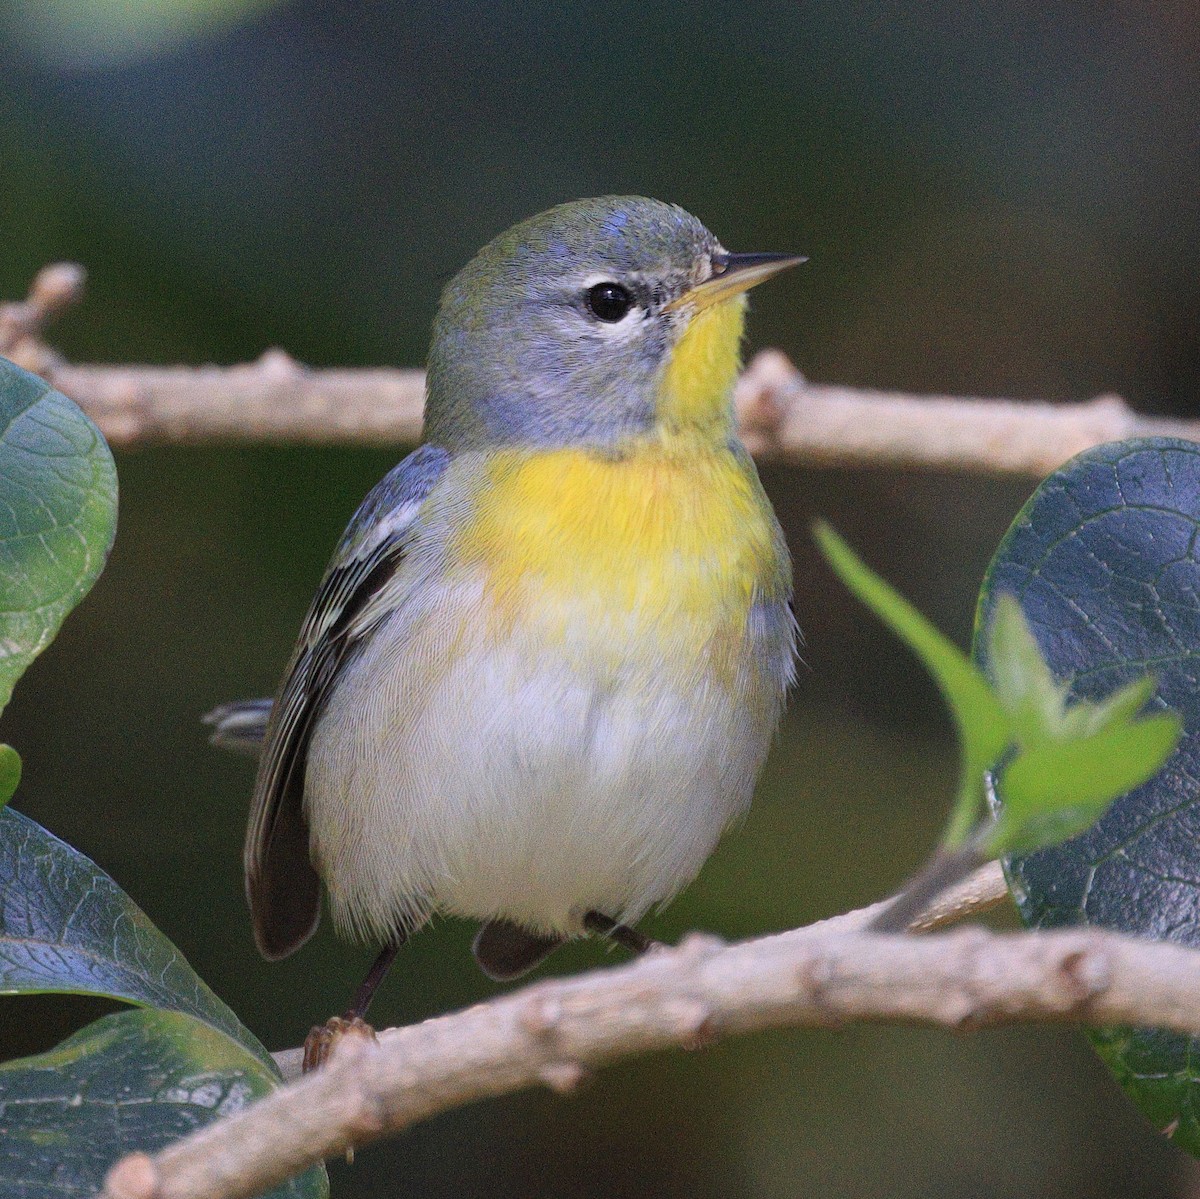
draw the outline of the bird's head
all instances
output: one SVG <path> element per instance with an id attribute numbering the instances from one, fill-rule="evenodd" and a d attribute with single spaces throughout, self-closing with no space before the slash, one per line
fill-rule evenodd
<path id="1" fill-rule="evenodd" d="M 452 450 L 511 445 L 611 447 L 654 431 L 694 429 L 721 438 L 729 435 L 747 288 L 804 259 L 788 254 L 729 254 L 698 220 L 677 206 L 639 197 L 604 197 L 566 203 L 522 222 L 490 242 L 447 286 L 435 324 L 428 367 L 427 438 Z"/>

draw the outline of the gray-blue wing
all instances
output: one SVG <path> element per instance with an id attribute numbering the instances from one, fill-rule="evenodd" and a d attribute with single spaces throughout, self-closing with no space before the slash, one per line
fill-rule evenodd
<path id="1" fill-rule="evenodd" d="M 370 492 L 350 522 L 313 600 L 267 721 L 244 850 L 246 889 L 258 948 L 269 960 L 285 956 L 300 946 L 314 930 L 320 917 L 320 881 L 309 856 L 309 831 L 303 808 L 306 760 L 311 732 L 341 672 L 383 617 L 363 620 L 364 608 L 396 571 L 404 556 L 419 509 L 448 463 L 448 454 L 436 446 L 423 446 L 401 462 Z"/>

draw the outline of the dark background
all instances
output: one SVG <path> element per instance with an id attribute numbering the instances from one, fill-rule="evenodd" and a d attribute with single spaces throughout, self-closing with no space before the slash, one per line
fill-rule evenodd
<path id="1" fill-rule="evenodd" d="M 275 344 L 314 364 L 420 364 L 440 286 L 482 243 L 511 222 L 563 199 L 606 192 L 645 193 L 685 204 L 734 249 L 799 249 L 811 263 L 756 294 L 750 348 L 779 345 L 814 379 L 889 388 L 1071 399 L 1117 390 L 1143 411 L 1193 414 L 1200 363 L 1200 15 L 1193 3 L 832 4 L 828 3 L 490 4 L 28 0 L 0 4 L 0 298 L 18 298 L 44 262 L 72 258 L 90 269 L 89 299 L 54 330 L 54 341 L 74 361 L 236 362 Z M 196 717 L 222 698 L 271 692 L 331 546 L 360 497 L 398 455 L 392 451 L 211 448 L 121 454 L 122 523 L 108 573 L 22 683 L 0 731 L 26 758 L 18 806 L 108 868 L 269 1046 L 298 1043 L 309 1023 L 341 1007 L 371 954 L 322 934 L 297 957 L 269 966 L 254 953 L 241 897 L 240 848 L 251 767 L 208 750 Z M 333 1171 L 336 1195 L 1080 1197 L 1195 1193 L 1190 1166 L 1135 1113 L 1075 1033 L 1023 1028 L 963 1036 L 858 1027 L 837 1034 L 775 1033 L 611 1067 L 576 1099 L 527 1094 L 446 1115 Z M 954 769 L 951 731 L 930 686 L 901 649 L 840 592 L 809 546 L 808 522 L 823 513 L 963 644 L 969 636 L 976 587 L 992 549 L 1030 487 L 959 476 L 772 468 L 763 473 L 794 547 L 806 666 L 753 811 L 683 897 L 646 927 L 667 940 L 698 926 L 733 938 L 804 922 L 875 899 L 896 886 L 930 846 L 947 805 Z M 411 1021 L 497 992 L 469 962 L 469 928 L 446 921 L 416 939 L 378 999 L 378 1022 Z M 3 1000 L 0 1056 L 43 1049 L 102 1008 L 79 1000 Z M 604 949 L 586 944 L 552 958 L 549 974 L 604 960 Z"/>

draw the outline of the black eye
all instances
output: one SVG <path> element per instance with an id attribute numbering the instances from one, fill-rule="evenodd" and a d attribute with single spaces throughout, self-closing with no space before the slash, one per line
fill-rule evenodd
<path id="1" fill-rule="evenodd" d="M 624 287 L 614 282 L 603 282 L 591 287 L 587 293 L 587 305 L 591 312 L 601 321 L 612 323 L 622 320 L 634 304 L 632 294 Z"/>

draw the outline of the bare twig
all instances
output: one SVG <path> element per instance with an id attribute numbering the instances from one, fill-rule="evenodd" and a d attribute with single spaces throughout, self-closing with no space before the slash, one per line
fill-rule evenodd
<path id="1" fill-rule="evenodd" d="M 43 268 L 34 279 L 26 301 L 0 304 L 0 356 L 6 357 L 27 369 L 40 373 L 51 369 L 61 360 L 43 343 L 42 334 L 45 328 L 61 311 L 82 299 L 86 275 L 81 265 L 59 262 Z"/>
<path id="2" fill-rule="evenodd" d="M 82 268 L 60 263 L 40 273 L 26 302 L 0 308 L 0 353 L 38 372 L 83 406 L 114 445 L 231 442 L 411 444 L 420 438 L 425 380 L 421 371 L 398 369 L 313 369 L 298 364 L 281 351 L 271 350 L 255 363 L 225 367 L 73 365 L 64 362 L 41 341 L 46 321 L 82 294 Z M 1200 423 L 1138 416 L 1116 395 L 1066 404 L 889 393 L 810 383 L 776 350 L 756 356 L 739 385 L 737 401 L 743 436 L 757 457 L 799 463 L 956 469 L 985 474 L 1044 475 L 1081 450 L 1106 441 L 1134 436 L 1167 435 L 1200 441 Z"/>
<path id="3" fill-rule="evenodd" d="M 950 851 L 939 848 L 893 899 L 871 921 L 867 927 L 876 933 L 896 933 L 910 930 L 932 903 L 949 890 L 974 877 L 988 860 L 970 841 L 966 846 Z"/>
<path id="4" fill-rule="evenodd" d="M 930 931 L 990 910 L 1007 899 L 1007 889 L 999 863 L 990 862 L 963 881 L 941 893 L 930 907 L 910 925 L 910 932 Z M 145 1153 L 132 1153 L 123 1160 L 110 1178 L 107 1192 L 110 1199 L 143 1199 L 146 1195 L 159 1195 L 159 1165 Z M 809 927 L 805 932 L 824 935 L 861 931 L 895 900 L 886 900 L 860 909 L 829 918 Z M 297 1048 L 278 1052 L 273 1055 L 285 1079 L 294 1080 L 300 1077 L 303 1049 Z M 557 1079 L 559 1085 L 575 1078 L 575 1066 L 570 1066 Z M 389 1039 L 403 1031 L 394 1029 L 381 1032 L 380 1037 Z M 542 1080 L 554 1086 L 556 1077 L 551 1069 Z"/>
<path id="5" fill-rule="evenodd" d="M 1069 932 L 998 934 L 976 927 L 924 937 L 889 936 L 817 926 L 729 946 L 701 935 L 624 965 L 526 988 L 500 999 L 382 1035 L 377 1045 L 354 1038 L 340 1043 L 329 1068 L 290 1084 L 239 1114 L 209 1126 L 155 1155 L 131 1154 L 113 1168 L 105 1191 L 108 1199 L 231 1199 L 260 1193 L 320 1160 L 393 1133 L 442 1111 L 534 1085 L 570 1092 L 592 1069 L 624 1056 L 708 1043 L 719 1036 L 781 1026 L 837 1027 L 849 1022 L 901 1021 L 962 1030 L 1009 1022 L 1129 1023 L 1200 1034 L 1200 952 L 1092 929 Z"/>
<path id="6" fill-rule="evenodd" d="M 1147 417 L 1134 413 L 1119 396 L 1108 395 L 1081 402 L 1065 403 L 905 394 L 813 384 L 804 379 L 778 351 L 764 351 L 753 360 L 739 384 L 738 400 L 743 436 L 755 456 L 801 463 L 852 466 L 895 466 L 962 470 L 980 474 L 1044 476 L 1084 449 L 1109 441 L 1146 436 L 1169 436 L 1200 441 L 1200 422 Z"/>
<path id="7" fill-rule="evenodd" d="M 982 914 L 999 906 L 1009 899 L 1008 888 L 1000 863 L 993 861 L 986 864 L 958 883 L 948 888 L 934 899 L 915 920 L 908 925 L 908 931 L 922 933 L 942 929 L 969 917 Z M 884 901 L 865 910 L 873 913 L 885 910 L 891 901 Z"/>

